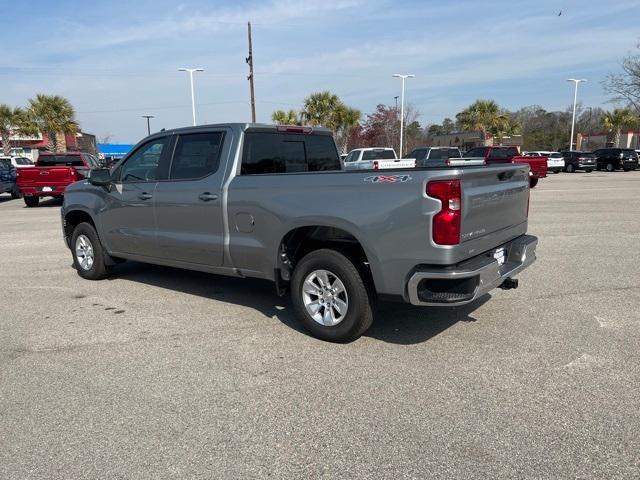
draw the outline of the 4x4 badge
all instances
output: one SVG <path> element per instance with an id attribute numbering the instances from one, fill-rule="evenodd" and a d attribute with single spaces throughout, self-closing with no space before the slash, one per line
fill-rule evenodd
<path id="1" fill-rule="evenodd" d="M 411 175 L 376 175 L 370 176 L 364 178 L 364 182 L 381 183 L 395 183 L 400 182 L 404 183 L 412 180 Z"/>

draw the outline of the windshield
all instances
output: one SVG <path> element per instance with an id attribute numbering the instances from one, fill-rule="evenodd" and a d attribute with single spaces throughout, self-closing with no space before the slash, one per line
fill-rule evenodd
<path id="1" fill-rule="evenodd" d="M 363 152 L 362 160 L 368 160 L 389 159 L 395 159 L 396 157 L 394 151 L 390 150 L 377 149 L 375 150 L 368 150 Z"/>
<path id="2" fill-rule="evenodd" d="M 594 153 L 588 152 L 578 152 L 579 157 L 584 158 L 596 158 L 596 156 Z"/>
<path id="3" fill-rule="evenodd" d="M 549 158 L 562 158 L 562 154 L 558 152 L 554 152 L 549 155 Z"/>
<path id="4" fill-rule="evenodd" d="M 38 166 L 84 166 L 82 159 L 79 155 L 41 155 L 37 162 Z"/>

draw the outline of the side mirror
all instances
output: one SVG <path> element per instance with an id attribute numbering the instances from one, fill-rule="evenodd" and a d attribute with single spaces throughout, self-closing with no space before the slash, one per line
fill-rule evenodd
<path id="1" fill-rule="evenodd" d="M 99 168 L 101 169 L 95 169 L 90 171 L 88 179 L 92 185 L 101 186 L 106 186 L 112 183 L 112 179 L 111 174 L 109 169 Z"/>

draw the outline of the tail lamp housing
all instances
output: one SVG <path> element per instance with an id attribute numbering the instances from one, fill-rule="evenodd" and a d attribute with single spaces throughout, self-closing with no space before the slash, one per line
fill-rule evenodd
<path id="1" fill-rule="evenodd" d="M 441 210 L 434 215 L 432 222 L 432 238 L 434 242 L 439 245 L 458 245 L 460 242 L 461 226 L 462 204 L 460 180 L 456 179 L 454 180 L 437 180 L 429 182 L 426 187 L 426 194 L 430 197 L 437 199 L 441 202 Z"/>

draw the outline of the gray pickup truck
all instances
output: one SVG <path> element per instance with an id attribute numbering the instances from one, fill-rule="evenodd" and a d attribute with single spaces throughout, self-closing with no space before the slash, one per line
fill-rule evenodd
<path id="1" fill-rule="evenodd" d="M 528 166 L 516 164 L 453 168 L 422 168 L 376 171 L 344 171 L 330 130 L 253 124 L 220 124 L 163 131 L 147 137 L 113 168 L 92 170 L 89 179 L 67 186 L 61 211 L 64 237 L 79 276 L 93 280 L 108 277 L 114 265 L 126 259 L 238 277 L 255 277 L 274 281 L 279 295 L 290 291 L 296 316 L 313 335 L 325 340 L 343 342 L 356 339 L 371 326 L 376 299 L 404 301 L 418 306 L 456 306 L 468 303 L 497 287 L 516 288 L 517 280 L 511 278 L 534 262 L 537 238 L 526 235 L 529 197 Z"/>

